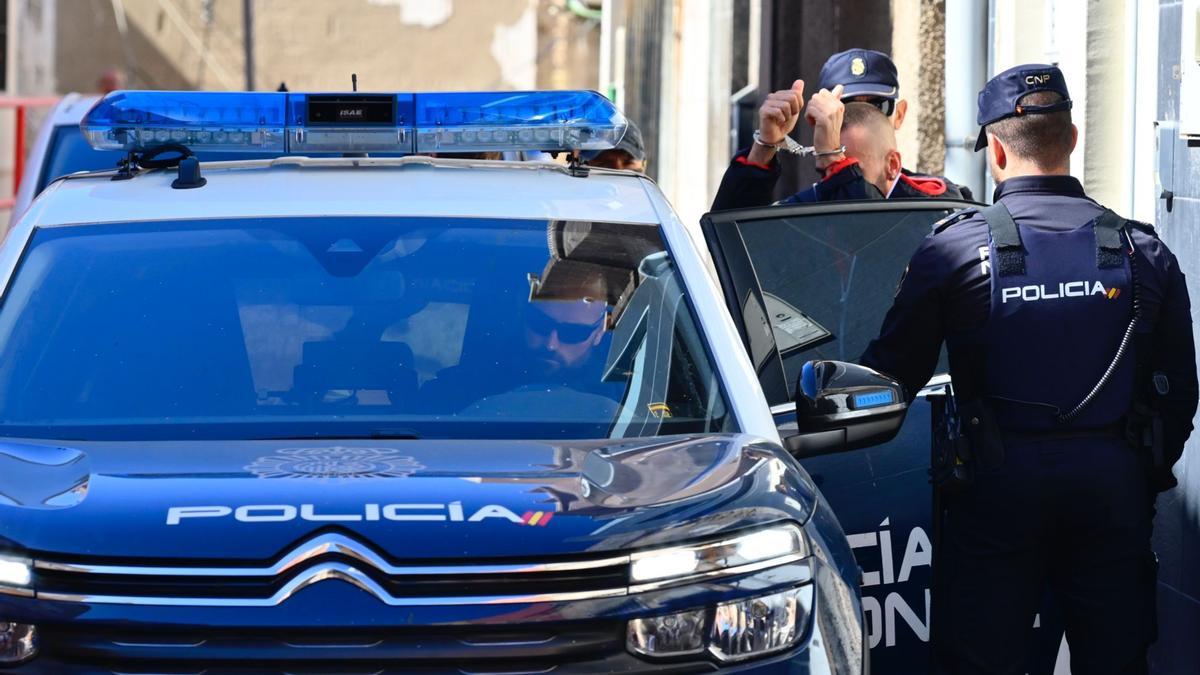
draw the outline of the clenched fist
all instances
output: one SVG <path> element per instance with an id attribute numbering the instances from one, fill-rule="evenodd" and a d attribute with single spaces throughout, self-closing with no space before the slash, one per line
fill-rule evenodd
<path id="1" fill-rule="evenodd" d="M 796 80 L 790 89 L 777 91 L 768 95 L 759 110 L 759 136 L 763 143 L 778 144 L 794 129 L 804 106 L 804 80 Z M 769 164 L 776 152 L 773 147 L 767 147 L 756 143 L 752 147 L 747 157 L 750 162 L 758 164 Z"/>
<path id="2" fill-rule="evenodd" d="M 845 107 L 841 97 L 844 89 L 842 85 L 837 85 L 831 90 L 822 89 L 811 97 L 805 116 L 814 129 L 813 142 L 816 152 L 828 153 L 842 146 L 840 139 Z M 844 158 L 844 153 L 820 155 L 815 160 L 816 167 L 821 170 Z"/>
<path id="3" fill-rule="evenodd" d="M 790 133 L 796 125 L 800 113 L 804 106 L 803 99 L 805 84 L 803 80 L 796 80 L 790 89 L 777 91 L 769 94 L 759 110 L 760 120 L 760 136 L 764 142 L 774 144 L 781 142 L 784 136 Z"/>

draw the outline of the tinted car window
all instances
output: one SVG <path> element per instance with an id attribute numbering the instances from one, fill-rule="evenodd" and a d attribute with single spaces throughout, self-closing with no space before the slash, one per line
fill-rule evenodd
<path id="1" fill-rule="evenodd" d="M 711 364 L 655 227 L 534 221 L 386 218 L 291 218 L 279 219 L 111 224 L 37 230 L 0 310 L 0 435 L 64 438 L 235 438 L 395 436 L 505 438 L 599 438 L 728 429 L 731 423 Z"/>
<path id="2" fill-rule="evenodd" d="M 856 361 L 879 330 L 910 257 L 934 223 L 953 211 L 949 209 L 828 212 L 826 208 L 812 214 L 739 221 L 738 227 L 761 287 L 791 389 L 805 360 L 819 359 Z M 946 357 L 943 350 L 937 373 L 946 371 Z"/>

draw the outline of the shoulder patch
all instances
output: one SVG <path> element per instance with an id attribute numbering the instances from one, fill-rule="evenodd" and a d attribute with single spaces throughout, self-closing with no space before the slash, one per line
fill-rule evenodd
<path id="1" fill-rule="evenodd" d="M 942 178 L 934 176 L 917 174 L 912 175 L 901 173 L 899 179 L 915 190 L 923 194 L 931 196 L 940 196 L 947 192 L 947 183 Z"/>
<path id="2" fill-rule="evenodd" d="M 955 224 L 967 219 L 979 213 L 978 209 L 965 209 L 951 214 L 934 223 L 932 227 L 933 234 L 938 234 Z"/>

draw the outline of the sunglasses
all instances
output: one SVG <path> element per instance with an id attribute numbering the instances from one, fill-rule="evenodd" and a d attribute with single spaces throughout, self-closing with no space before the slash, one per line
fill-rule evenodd
<path id="1" fill-rule="evenodd" d="M 559 342 L 571 344 L 578 344 L 590 339 L 601 325 L 601 320 L 591 324 L 567 323 L 559 321 L 539 311 L 530 311 L 527 317 L 527 325 L 530 330 L 540 335 L 549 336 L 552 332 L 556 332 Z"/>
<path id="2" fill-rule="evenodd" d="M 883 114 L 890 117 L 895 110 L 896 104 L 896 100 L 891 98 L 871 96 L 861 96 L 848 99 L 849 102 L 860 102 L 867 103 L 881 110 Z"/>

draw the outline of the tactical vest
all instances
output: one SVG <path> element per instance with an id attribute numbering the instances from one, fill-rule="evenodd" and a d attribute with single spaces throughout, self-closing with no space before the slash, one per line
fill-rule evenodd
<path id="1" fill-rule="evenodd" d="M 1054 431 L 1100 429 L 1119 425 L 1132 406 L 1137 357 L 1133 338 L 1136 297 L 1131 259 L 1132 247 L 1124 219 L 1108 210 L 1096 219 L 1071 230 L 1049 230 L 1017 225 L 1002 202 L 980 210 L 989 227 L 991 307 L 986 323 L 968 342 L 969 376 L 962 386 L 987 403 L 1000 431 Z"/>

